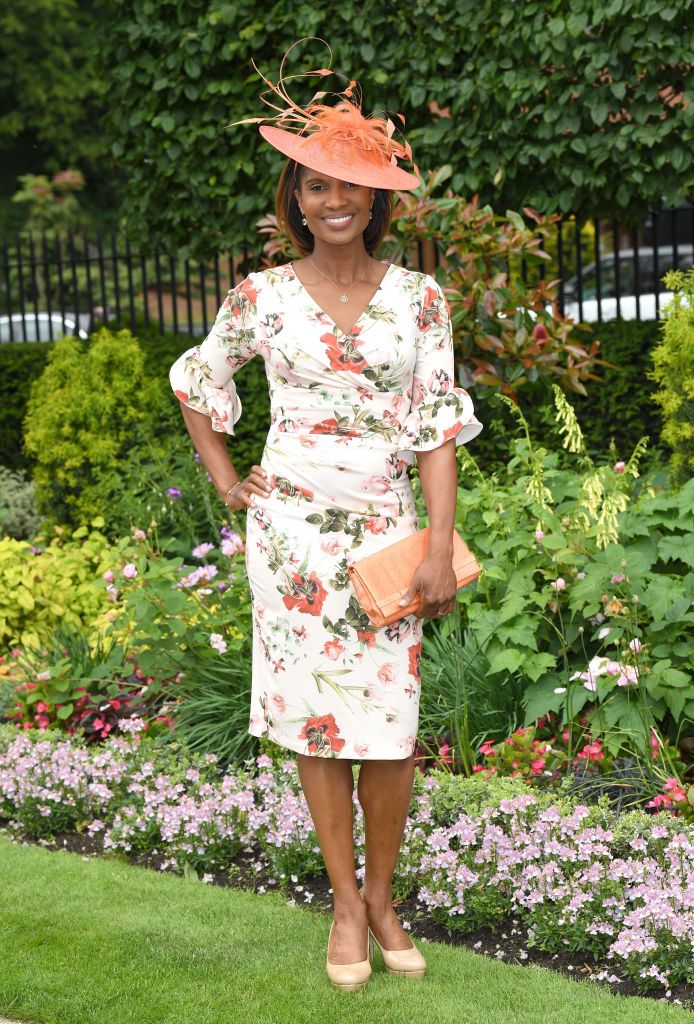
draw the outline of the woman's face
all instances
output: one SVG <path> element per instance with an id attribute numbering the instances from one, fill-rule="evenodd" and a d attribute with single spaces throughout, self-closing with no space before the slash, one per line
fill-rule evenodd
<path id="1" fill-rule="evenodd" d="M 314 237 L 332 245 L 348 244 L 363 233 L 369 223 L 371 207 L 376 191 L 371 187 L 352 184 L 305 167 L 300 167 L 299 188 L 294 190 L 294 195 Z"/>

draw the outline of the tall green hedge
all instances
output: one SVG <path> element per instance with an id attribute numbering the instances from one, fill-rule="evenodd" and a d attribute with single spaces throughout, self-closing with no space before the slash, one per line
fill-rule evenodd
<path id="1" fill-rule="evenodd" d="M 181 0 L 139 4 L 114 0 L 106 6 L 107 27 L 99 41 L 109 98 L 108 130 L 114 159 L 128 184 L 125 213 L 142 241 L 167 243 L 203 256 L 245 243 L 257 218 L 268 212 L 282 158 L 263 142 L 253 124 L 226 130 L 225 125 L 244 117 L 270 113 L 257 96 L 263 85 L 251 66 L 251 57 L 276 82 L 280 57 L 299 36 L 322 35 L 333 47 L 333 66 L 362 84 L 365 110 L 384 109 L 405 114 L 407 133 L 421 169 L 453 164 L 452 190 L 467 197 L 477 192 L 497 210 L 532 204 L 542 211 L 612 216 L 618 212 L 636 215 L 665 198 L 672 201 L 692 188 L 694 173 L 691 157 L 694 115 L 690 53 L 694 51 L 694 0 L 572 0 L 535 0 L 501 5 L 497 0 L 370 0 L 324 6 L 309 0 L 270 0 L 260 8 L 256 0 Z M 288 71 L 325 66 L 329 56 L 324 46 L 296 47 Z M 314 78 L 308 88 L 289 83 L 300 103 L 327 84 Z M 339 79 L 329 79 L 327 89 L 344 88 Z"/>

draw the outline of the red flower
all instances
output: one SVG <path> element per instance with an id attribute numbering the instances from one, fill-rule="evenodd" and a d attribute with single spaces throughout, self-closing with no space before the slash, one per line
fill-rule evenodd
<path id="1" fill-rule="evenodd" d="M 336 418 L 330 418 L 319 422 L 313 426 L 310 432 L 312 434 L 339 434 L 342 436 L 348 436 L 355 437 L 359 436 L 359 432 L 347 427 L 339 427 Z"/>
<path id="2" fill-rule="evenodd" d="M 420 679 L 421 641 L 409 647 L 408 652 L 409 657 L 408 672 L 418 682 Z"/>
<path id="3" fill-rule="evenodd" d="M 324 601 L 327 596 L 327 592 L 313 570 L 308 577 L 299 573 L 294 573 L 290 582 L 292 592 L 282 596 L 285 607 L 290 610 L 294 608 L 301 612 L 313 615 L 320 615 Z"/>
<path id="4" fill-rule="evenodd" d="M 371 647 L 375 644 L 376 640 L 376 636 L 374 632 L 369 631 L 365 630 L 357 630 L 357 636 L 360 641 L 364 643 L 369 647 Z"/>
<path id="5" fill-rule="evenodd" d="M 539 347 L 545 344 L 549 337 L 546 327 L 543 323 L 540 322 L 535 324 L 532 333 L 533 338 L 537 342 Z"/>
<path id="6" fill-rule="evenodd" d="M 341 751 L 345 743 L 344 739 L 339 738 L 339 729 L 332 713 L 323 716 L 313 717 L 308 717 L 297 738 L 308 740 L 308 752 L 320 754 L 327 750 L 331 750 L 337 753 Z"/>
<path id="7" fill-rule="evenodd" d="M 418 325 L 420 332 L 427 332 L 433 324 L 438 323 L 442 321 L 437 290 L 431 287 L 427 287 L 418 319 Z"/>
<path id="8" fill-rule="evenodd" d="M 252 304 L 256 304 L 257 298 L 257 291 L 249 278 L 246 278 L 238 287 L 238 291 L 245 295 Z"/>
<path id="9" fill-rule="evenodd" d="M 445 429 L 443 436 L 445 441 L 456 436 L 462 428 L 462 424 L 460 421 L 456 421 L 451 427 Z"/>
<path id="10" fill-rule="evenodd" d="M 329 361 L 332 369 L 337 371 L 344 370 L 360 373 L 369 366 L 363 357 L 356 349 L 362 342 L 356 337 L 360 330 L 356 329 L 350 334 L 339 338 L 332 332 L 322 335 L 320 339 L 326 347 Z"/>

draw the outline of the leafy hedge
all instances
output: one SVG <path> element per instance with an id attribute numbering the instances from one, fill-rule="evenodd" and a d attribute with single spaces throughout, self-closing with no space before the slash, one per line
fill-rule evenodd
<path id="1" fill-rule="evenodd" d="M 187 247 L 201 257 L 247 241 L 250 223 L 267 213 L 282 159 L 263 142 L 252 124 L 226 130 L 230 121 L 267 112 L 258 98 L 262 83 L 251 67 L 251 57 L 274 82 L 282 53 L 302 35 L 325 35 L 334 48 L 333 66 L 362 84 L 365 108 L 402 112 L 421 169 L 452 163 L 454 192 L 469 196 L 477 192 L 497 209 L 534 206 L 541 211 L 613 216 L 619 210 L 633 215 L 685 193 L 692 183 L 691 147 L 694 104 L 676 101 L 686 87 L 688 67 L 682 55 L 694 48 L 691 4 L 660 3 L 655 0 L 615 0 L 599 6 L 591 0 L 549 0 L 499 6 L 496 0 L 437 0 L 426 5 L 377 0 L 332 6 L 327 28 L 324 11 L 309 0 L 275 0 L 260 9 L 254 0 L 187 0 L 178 3 L 138 4 L 117 0 L 109 5 L 100 50 L 110 98 L 108 127 L 114 159 L 128 184 L 125 213 L 142 241 Z M 326 66 L 329 56 L 324 46 L 314 43 L 294 50 L 288 72 Z M 304 103 L 321 84 L 314 80 L 303 94 L 294 81 L 296 99 Z M 330 90 L 344 87 L 337 78 L 326 83 Z"/>

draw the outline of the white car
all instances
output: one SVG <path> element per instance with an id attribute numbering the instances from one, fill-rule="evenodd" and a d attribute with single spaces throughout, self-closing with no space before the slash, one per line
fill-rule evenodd
<path id="1" fill-rule="evenodd" d="M 24 314 L 15 314 L 11 315 L 12 331 L 12 339 L 10 335 L 10 318 L 6 315 L 0 317 L 0 343 L 13 341 L 20 342 L 25 340 L 28 342 L 58 340 L 66 335 L 78 337 L 83 340 L 88 338 L 87 332 L 78 326 L 72 314 L 66 314 L 65 320 L 60 313 L 47 313 L 41 312 L 37 314 L 28 312 Z"/>
<path id="2" fill-rule="evenodd" d="M 684 243 L 678 246 L 676 258 L 671 245 L 657 248 L 657 275 L 660 285 L 658 289 L 653 247 L 639 249 L 636 261 L 633 249 L 619 249 L 619 311 L 617 307 L 616 261 L 614 252 L 606 253 L 600 260 L 600 305 L 598 299 L 597 263 L 586 265 L 582 275 L 582 289 L 579 293 L 579 277 L 569 278 L 564 287 L 564 314 L 575 321 L 596 322 L 600 319 L 607 321 L 620 317 L 625 320 L 657 320 L 656 301 L 657 288 L 659 311 L 673 295 L 662 286 L 662 278 L 667 271 L 673 269 L 688 270 L 693 264 L 693 245 Z M 579 295 L 583 297 L 579 305 Z"/>

